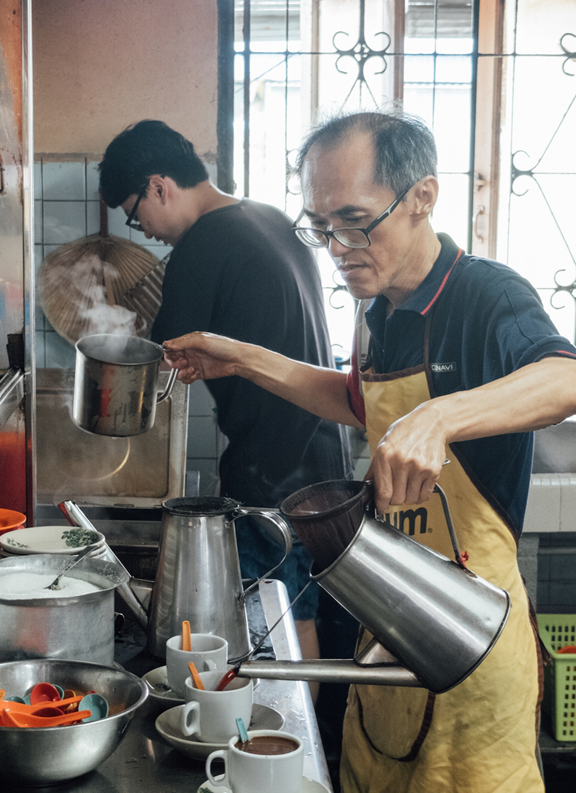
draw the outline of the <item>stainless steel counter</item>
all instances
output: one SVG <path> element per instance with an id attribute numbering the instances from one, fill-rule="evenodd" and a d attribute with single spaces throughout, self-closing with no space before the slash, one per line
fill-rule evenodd
<path id="1" fill-rule="evenodd" d="M 204 763 L 187 758 L 171 747 L 155 730 L 155 720 L 164 708 L 149 697 L 147 701 L 137 712 L 120 746 L 98 769 L 83 777 L 52 788 L 56 793 L 169 793 L 194 793 L 206 778 Z M 278 709 L 285 718 L 285 730 L 299 736 L 305 744 L 304 775 L 321 782 L 332 791 L 312 703 L 307 684 L 301 682 L 261 680 L 254 691 L 254 702 Z M 278 659 L 299 659 L 301 656 L 291 612 L 271 634 L 273 649 Z M 285 586 L 276 580 L 260 583 L 260 595 L 267 622 L 271 626 L 289 605 Z M 144 641 L 135 636 L 132 659 L 121 658 L 123 668 L 141 675 L 160 665 L 142 650 Z M 19 785 L 12 788 L 3 785 L 2 793 L 23 793 L 25 789 Z"/>

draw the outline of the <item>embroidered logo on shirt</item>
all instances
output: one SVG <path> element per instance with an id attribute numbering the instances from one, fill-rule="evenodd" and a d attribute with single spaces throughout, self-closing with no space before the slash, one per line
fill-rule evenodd
<path id="1" fill-rule="evenodd" d="M 431 366 L 432 371 L 438 373 L 455 372 L 457 368 L 455 361 L 451 363 L 432 363 Z"/>

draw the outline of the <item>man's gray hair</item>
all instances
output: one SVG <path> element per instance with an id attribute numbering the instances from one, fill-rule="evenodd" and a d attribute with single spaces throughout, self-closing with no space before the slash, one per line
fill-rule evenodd
<path id="1" fill-rule="evenodd" d="M 437 151 L 433 134 L 423 120 L 416 116 L 412 116 L 398 109 L 391 112 L 365 112 L 341 114 L 322 123 L 311 132 L 301 145 L 296 164 L 296 173 L 301 177 L 303 165 L 310 148 L 316 144 L 322 148 L 328 149 L 335 148 L 351 139 L 356 133 L 367 133 L 372 136 L 376 152 L 374 181 L 387 187 L 397 195 L 423 178 L 430 175 L 437 176 Z"/>

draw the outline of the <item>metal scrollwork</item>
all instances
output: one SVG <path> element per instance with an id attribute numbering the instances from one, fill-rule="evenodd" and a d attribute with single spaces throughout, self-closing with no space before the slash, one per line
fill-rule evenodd
<path id="1" fill-rule="evenodd" d="M 568 71 L 566 66 L 570 63 L 574 69 L 576 62 L 576 52 L 574 48 L 576 48 L 576 35 L 571 33 L 564 33 L 560 40 L 560 47 L 567 56 L 562 65 L 563 72 L 568 76 L 574 76 L 574 73 Z M 574 40 L 573 49 L 569 49 L 564 42 L 564 40 L 570 38 Z"/>
<path id="2" fill-rule="evenodd" d="M 366 43 L 365 26 L 365 0 L 360 1 L 360 16 L 358 40 L 353 46 L 346 49 L 338 47 L 336 41 L 337 36 L 342 35 L 349 38 L 349 34 L 344 31 L 337 31 L 331 39 L 337 56 L 336 63 L 336 70 L 344 75 L 348 73 L 339 67 L 340 61 L 344 58 L 351 58 L 355 61 L 358 72 L 353 84 L 343 102 L 341 107 L 344 107 L 356 85 L 360 83 L 360 90 L 365 86 L 376 106 L 378 103 L 368 84 L 365 75 L 366 64 L 373 58 L 380 58 L 382 62 L 382 69 L 375 74 L 383 74 L 387 68 L 387 62 L 385 56 L 391 44 L 391 37 L 385 32 L 381 31 L 373 35 L 385 37 L 386 44 L 381 50 L 374 50 Z"/>

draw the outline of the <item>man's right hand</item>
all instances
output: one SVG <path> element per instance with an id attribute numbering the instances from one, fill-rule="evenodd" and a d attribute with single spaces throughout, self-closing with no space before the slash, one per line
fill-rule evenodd
<path id="1" fill-rule="evenodd" d="M 245 346 L 241 342 L 225 337 L 205 332 L 195 332 L 164 342 L 163 346 L 165 359 L 171 367 L 179 370 L 178 379 L 187 385 L 197 380 L 207 380 L 239 374 L 239 367 L 242 359 L 241 348 Z"/>

